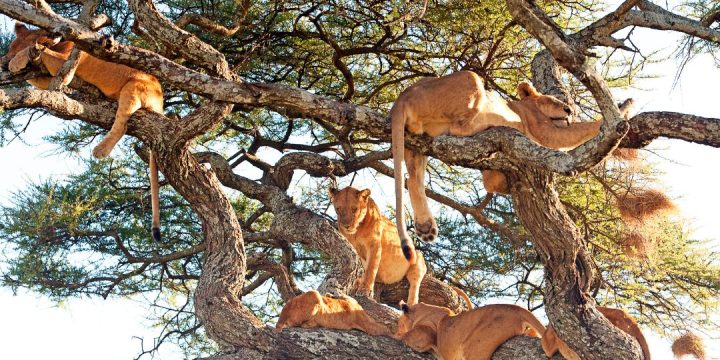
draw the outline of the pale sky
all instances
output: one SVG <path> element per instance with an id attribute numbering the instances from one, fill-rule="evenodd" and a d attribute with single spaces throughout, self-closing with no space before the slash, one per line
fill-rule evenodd
<path id="1" fill-rule="evenodd" d="M 146 347 L 160 330 L 152 328 L 145 319 L 149 311 L 145 302 L 126 298 L 105 300 L 84 298 L 68 300 L 59 306 L 34 294 L 22 291 L 14 297 L 8 289 L 0 289 L 0 317 L 8 326 L 0 326 L 0 337 L 3 345 L 0 349 L 0 358 L 10 359 L 17 358 L 38 359 L 42 358 L 75 359 L 126 359 L 135 357 L 139 351 L 139 341 L 134 336 L 145 337 Z M 695 238 L 711 240 L 715 250 L 720 249 L 720 232 L 716 207 L 720 202 L 720 192 L 717 188 L 719 149 L 679 141 L 659 140 L 650 145 L 662 156 L 651 158 L 663 172 L 662 183 L 676 201 L 682 216 L 691 219 Z M 632 89 L 618 93 L 617 98 L 633 97 L 636 101 L 635 112 L 657 110 L 675 111 L 720 118 L 716 87 L 720 82 L 720 73 L 709 56 L 700 56 L 687 66 L 679 84 L 671 89 L 676 61 L 648 65 L 645 71 L 662 77 L 655 80 L 643 80 L 639 85 L 644 90 Z M 60 120 L 48 118 L 32 123 L 25 138 L 26 144 L 17 141 L 8 146 L 0 148 L 0 166 L 4 174 L 0 179 L 0 203 L 6 203 L 10 193 L 24 188 L 27 182 L 53 177 L 60 178 L 74 172 L 78 167 L 77 162 L 62 155 L 50 154 L 52 147 L 43 143 L 42 136 L 52 134 L 59 129 Z M 677 36 L 668 33 L 638 29 L 635 40 L 647 55 L 653 48 L 671 50 L 675 48 Z M 672 359 L 670 342 L 646 330 L 654 360 Z M 711 359 L 719 359 L 720 331 L 716 331 L 706 342 Z M 171 348 L 165 348 L 155 357 L 161 359 L 176 359 L 180 355 Z"/>

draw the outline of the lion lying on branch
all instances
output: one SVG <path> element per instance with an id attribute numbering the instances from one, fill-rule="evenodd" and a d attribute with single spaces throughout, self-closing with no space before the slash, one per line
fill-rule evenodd
<path id="1" fill-rule="evenodd" d="M 389 329 L 370 318 L 359 303 L 352 298 L 347 296 L 335 297 L 328 295 L 322 296 L 314 289 L 289 300 L 283 308 L 276 324 L 275 331 L 280 332 L 287 327 L 298 327 L 307 328 L 322 327 L 331 329 L 348 330 L 357 329 L 374 336 L 385 335 L 391 335 Z"/>
<path id="2" fill-rule="evenodd" d="M 489 360 L 498 347 L 514 336 L 524 335 L 538 337 L 545 332 L 545 328 L 533 314 L 524 308 L 514 305 L 498 304 L 485 306 L 461 313 L 457 315 L 447 308 L 420 303 L 412 306 L 402 305 L 403 313 L 398 321 L 398 329 L 395 337 L 402 341 L 415 350 L 421 352 L 432 351 L 438 359 L 447 360 L 463 359 L 470 360 Z"/>
<path id="3" fill-rule="evenodd" d="M 392 133 L 392 149 L 394 161 L 396 201 L 396 225 L 401 238 L 405 254 L 408 259 L 414 246 L 406 232 L 403 211 L 403 186 L 402 163 L 404 159 L 409 175 L 408 183 L 416 230 L 422 240 L 433 241 L 438 235 L 437 225 L 430 212 L 424 190 L 425 172 L 428 157 L 405 148 L 404 141 L 405 128 L 412 134 L 427 134 L 433 137 L 449 134 L 455 136 L 470 136 L 494 126 L 506 126 L 520 131 L 539 144 L 556 149 L 574 148 L 598 134 L 602 121 L 571 123 L 573 112 L 568 105 L 552 96 L 540 94 L 530 83 L 521 83 L 517 89 L 519 100 L 507 102 L 495 95 L 488 95 L 479 76 L 471 71 L 461 71 L 439 78 L 426 78 L 409 87 L 397 99 L 391 111 Z M 483 174 L 483 181 L 487 192 L 508 193 L 506 177 L 500 172 L 485 170 Z M 555 125 L 562 124 L 566 127 L 559 127 Z"/>
<path id="4" fill-rule="evenodd" d="M 93 150 L 93 156 L 100 159 L 107 157 L 118 142 L 126 132 L 129 118 L 140 108 L 162 114 L 164 105 L 163 92 L 159 81 L 153 76 L 130 67 L 105 61 L 94 57 L 84 52 L 80 52 L 75 76 L 95 86 L 106 96 L 118 101 L 118 107 L 113 125 L 109 133 Z M 52 75 L 56 75 L 70 55 L 75 43 L 63 41 L 58 37 L 53 37 L 45 30 L 29 30 L 23 23 L 15 23 L 16 37 L 10 45 L 9 50 L 3 59 L 11 72 L 20 72 L 32 61 L 30 52 L 39 51 L 40 61 Z M 149 160 L 152 215 L 152 233 L 155 240 L 160 241 L 159 190 L 157 164 L 151 151 Z M 40 77 L 27 81 L 32 85 L 41 89 L 48 89 L 52 77 Z"/>

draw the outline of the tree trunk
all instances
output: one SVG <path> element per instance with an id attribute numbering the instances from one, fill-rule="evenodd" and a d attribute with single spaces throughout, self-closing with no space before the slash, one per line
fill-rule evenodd
<path id="1" fill-rule="evenodd" d="M 554 174 L 531 166 L 526 166 L 509 173 L 512 180 L 511 191 L 516 212 L 531 235 L 531 239 L 544 264 L 546 281 L 545 298 L 546 311 L 551 323 L 562 338 L 584 359 L 590 360 L 611 359 L 642 359 L 640 348 L 634 340 L 624 333 L 610 324 L 595 308 L 594 301 L 587 292 L 593 277 L 590 259 L 587 255 L 581 234 L 566 212 L 554 188 Z"/>
<path id="2" fill-rule="evenodd" d="M 242 304 L 239 295 L 243 288 L 246 266 L 245 249 L 240 225 L 234 210 L 214 174 L 199 163 L 185 147 L 178 149 L 160 148 L 154 149 L 159 168 L 173 187 L 186 199 L 202 221 L 205 238 L 206 248 L 203 268 L 194 297 L 195 310 L 209 336 L 222 347 L 234 346 L 241 344 L 251 347 L 268 347 L 272 339 L 267 328 Z"/>

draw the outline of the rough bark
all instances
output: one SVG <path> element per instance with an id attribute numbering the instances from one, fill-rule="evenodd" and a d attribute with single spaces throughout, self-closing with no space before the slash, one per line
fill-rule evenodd
<path id="1" fill-rule="evenodd" d="M 554 179 L 553 174 L 544 170 L 531 167 L 525 167 L 511 173 L 511 191 L 516 212 L 531 235 L 531 240 L 544 265 L 546 284 L 544 300 L 548 317 L 558 333 L 584 359 L 592 360 L 609 359 L 642 359 L 642 354 L 638 345 L 629 336 L 613 326 L 596 310 L 594 302 L 588 291 L 593 278 L 592 269 L 583 242 L 582 235 L 566 212 L 554 188 Z"/>

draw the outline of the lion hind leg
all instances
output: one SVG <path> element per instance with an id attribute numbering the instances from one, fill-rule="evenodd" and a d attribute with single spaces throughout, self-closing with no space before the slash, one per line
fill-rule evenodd
<path id="1" fill-rule="evenodd" d="M 438 235 L 438 228 L 430 210 L 425 192 L 425 173 L 428 160 L 427 156 L 415 153 L 412 150 L 406 149 L 404 154 L 409 176 L 408 181 L 408 187 L 412 206 L 414 214 L 415 226 L 417 233 L 421 240 L 428 242 L 434 241 Z"/>
<path id="2" fill-rule="evenodd" d="M 374 336 L 390 336 L 391 334 L 390 330 L 385 326 L 375 321 L 371 318 L 363 311 L 361 314 L 358 314 L 356 322 L 356 328 L 367 333 L 368 334 Z"/>
<path id="3" fill-rule="evenodd" d="M 502 172 L 494 170 L 482 170 L 483 184 L 487 192 L 489 193 L 510 194 L 508 182 L 506 176 Z"/>
<path id="4" fill-rule="evenodd" d="M 126 132 L 129 118 L 141 107 L 141 100 L 138 91 L 136 82 L 132 81 L 126 84 L 122 89 L 118 101 L 118 108 L 113 125 L 110 131 L 105 137 L 93 150 L 93 156 L 99 159 L 107 157 L 118 142 Z"/>

